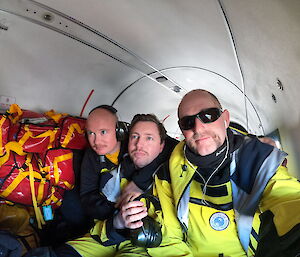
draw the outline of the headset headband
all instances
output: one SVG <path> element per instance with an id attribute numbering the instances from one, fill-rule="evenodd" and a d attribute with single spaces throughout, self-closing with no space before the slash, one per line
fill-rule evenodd
<path id="1" fill-rule="evenodd" d="M 101 105 L 94 107 L 89 113 L 88 115 L 90 115 L 94 110 L 99 109 L 104 109 L 109 111 L 113 114 L 116 114 L 117 112 L 117 111 L 113 106 L 109 105 Z"/>

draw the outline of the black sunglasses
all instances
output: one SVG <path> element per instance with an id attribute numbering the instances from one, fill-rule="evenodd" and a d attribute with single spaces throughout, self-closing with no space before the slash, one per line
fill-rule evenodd
<path id="1" fill-rule="evenodd" d="M 184 130 L 188 130 L 194 128 L 195 124 L 195 119 L 197 118 L 201 120 L 201 122 L 206 123 L 211 123 L 216 121 L 222 114 L 222 110 L 218 108 L 207 108 L 209 109 L 205 109 L 194 115 L 190 116 L 185 116 L 180 119 L 179 119 L 178 123 L 181 129 Z"/>

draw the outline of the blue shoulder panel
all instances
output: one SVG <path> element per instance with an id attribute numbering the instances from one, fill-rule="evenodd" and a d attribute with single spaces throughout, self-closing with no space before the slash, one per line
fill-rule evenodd
<path id="1" fill-rule="evenodd" d="M 262 143 L 256 138 L 247 139 L 246 136 L 242 145 L 239 149 L 238 157 L 238 161 L 235 172 L 231 178 L 239 187 L 249 194 L 251 191 L 257 174 L 261 166 L 267 157 L 269 156 L 273 149 L 273 146 L 266 144 Z"/>

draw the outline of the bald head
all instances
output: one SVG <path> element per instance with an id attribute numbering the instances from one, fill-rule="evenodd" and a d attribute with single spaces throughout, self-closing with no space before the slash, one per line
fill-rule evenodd
<path id="1" fill-rule="evenodd" d="M 118 120 L 116 115 L 110 111 L 106 109 L 101 108 L 97 108 L 90 113 L 87 119 L 86 128 L 88 139 L 90 144 L 92 148 L 97 154 L 102 155 L 113 153 L 119 150 L 120 146 L 120 142 L 117 141 L 116 134 L 116 125 Z"/>
<path id="2" fill-rule="evenodd" d="M 205 98 L 213 103 L 215 108 L 216 107 L 222 109 L 222 107 L 219 101 L 215 95 L 206 90 L 202 89 L 196 89 L 187 93 L 182 99 L 179 105 L 178 110 L 178 118 L 180 118 L 182 117 L 181 113 L 183 108 L 190 108 L 190 106 L 194 106 L 196 102 L 200 100 Z"/>
<path id="3" fill-rule="evenodd" d="M 118 119 L 116 115 L 117 114 L 115 114 L 108 110 L 103 108 L 96 108 L 98 109 L 94 109 L 88 116 L 87 121 L 87 125 L 88 127 L 88 123 L 101 119 L 100 120 L 106 119 L 113 120 L 116 125 Z"/>

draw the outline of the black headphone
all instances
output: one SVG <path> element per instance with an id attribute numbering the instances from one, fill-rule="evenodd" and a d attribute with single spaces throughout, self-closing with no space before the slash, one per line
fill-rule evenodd
<path id="1" fill-rule="evenodd" d="M 121 121 L 117 121 L 116 128 L 116 135 L 117 141 L 124 141 L 128 135 L 129 129 L 130 124 L 126 122 Z M 103 109 L 107 110 L 113 114 L 116 115 L 117 111 L 113 106 L 107 105 L 100 105 L 95 107 L 89 112 L 89 116 L 94 110 L 99 109 Z"/>
<path id="2" fill-rule="evenodd" d="M 142 219 L 143 225 L 142 227 L 135 229 L 131 229 L 130 231 L 130 235 L 131 243 L 134 245 L 139 247 L 150 248 L 158 247 L 161 243 L 162 239 L 161 225 L 155 220 L 149 216 L 147 216 Z M 148 210 L 151 202 L 155 208 L 155 210 L 161 210 L 161 208 L 160 203 L 158 199 L 152 195 L 147 194 L 143 194 L 134 200 L 139 200 L 143 198 L 146 200 L 146 203 Z"/>

